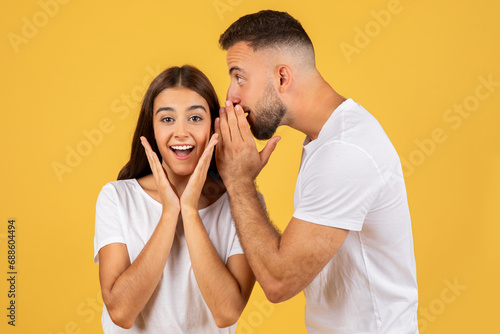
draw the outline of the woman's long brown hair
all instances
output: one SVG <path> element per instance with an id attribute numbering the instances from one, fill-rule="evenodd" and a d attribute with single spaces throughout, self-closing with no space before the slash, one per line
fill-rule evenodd
<path id="1" fill-rule="evenodd" d="M 220 105 L 215 91 L 209 79 L 199 70 L 195 66 L 185 65 L 181 67 L 171 67 L 165 70 L 156 77 L 150 85 L 144 97 L 132 142 L 130 159 L 120 171 L 118 175 L 118 180 L 121 180 L 142 177 L 152 173 L 150 166 L 140 141 L 140 136 L 145 136 L 153 149 L 156 153 L 161 162 L 161 156 L 154 136 L 153 121 L 153 107 L 155 99 L 164 89 L 180 87 L 189 89 L 197 93 L 206 100 L 210 110 L 211 118 L 211 129 L 213 134 L 214 128 L 214 121 L 219 115 L 219 111 Z M 208 174 L 220 180 L 215 163 L 215 159 L 213 155 Z"/>

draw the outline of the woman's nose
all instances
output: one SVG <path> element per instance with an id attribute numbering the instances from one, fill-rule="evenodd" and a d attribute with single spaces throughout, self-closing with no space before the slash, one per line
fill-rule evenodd
<path id="1" fill-rule="evenodd" d="M 188 135 L 187 127 L 185 123 L 183 122 L 176 122 L 175 128 L 174 131 L 174 137 L 179 139 L 186 138 Z"/>

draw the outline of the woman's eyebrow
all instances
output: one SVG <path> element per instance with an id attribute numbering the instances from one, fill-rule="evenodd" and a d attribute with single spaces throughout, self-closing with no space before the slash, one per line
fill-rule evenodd
<path id="1" fill-rule="evenodd" d="M 201 108 L 202 109 L 206 112 L 207 112 L 204 106 L 200 105 L 194 105 L 190 106 L 187 110 L 187 111 L 191 111 L 195 109 Z"/>
<path id="2" fill-rule="evenodd" d="M 158 109 L 158 110 L 154 113 L 157 114 L 161 111 L 176 111 L 171 107 L 162 107 Z"/>
<path id="3" fill-rule="evenodd" d="M 186 111 L 191 111 L 200 108 L 207 112 L 206 108 L 204 106 L 200 105 L 193 105 L 189 107 L 188 107 Z M 161 111 L 170 111 L 175 112 L 174 108 L 170 107 L 161 107 L 154 113 L 157 114 Z"/>

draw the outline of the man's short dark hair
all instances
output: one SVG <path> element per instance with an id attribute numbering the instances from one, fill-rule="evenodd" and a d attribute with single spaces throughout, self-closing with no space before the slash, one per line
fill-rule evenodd
<path id="1" fill-rule="evenodd" d="M 287 13 L 278 11 L 268 10 L 264 10 L 257 13 L 247 15 L 240 18 L 236 21 L 220 36 L 219 41 L 220 46 L 223 50 L 227 50 L 239 42 L 248 42 L 254 51 L 263 48 L 279 46 L 300 47 L 306 47 L 311 50 L 314 58 L 314 51 L 312 43 L 309 37 L 303 28 L 300 22 Z"/>

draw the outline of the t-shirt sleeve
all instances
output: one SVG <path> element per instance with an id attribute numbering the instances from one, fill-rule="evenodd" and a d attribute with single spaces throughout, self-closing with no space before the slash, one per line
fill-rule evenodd
<path id="1" fill-rule="evenodd" d="M 98 264 L 99 260 L 98 253 L 101 248 L 112 243 L 125 243 L 125 240 L 122 226 L 120 222 L 120 217 L 118 207 L 118 195 L 116 189 L 112 184 L 108 183 L 102 189 L 98 196 L 96 204 L 95 232 L 94 243 L 94 262 Z"/>
<path id="2" fill-rule="evenodd" d="M 295 205 L 294 217 L 308 222 L 355 231 L 360 231 L 369 209 L 381 190 L 383 182 L 376 165 L 372 158 L 365 152 L 355 146 L 340 142 L 335 142 L 323 146 L 313 153 L 301 170 L 301 183 L 296 185 L 299 189 L 299 198 Z"/>
<path id="3" fill-rule="evenodd" d="M 231 218 L 230 232 L 229 247 L 228 258 L 234 255 L 240 254 L 244 254 L 243 250 L 238 237 L 236 231 L 234 224 L 234 222 Z M 227 263 L 227 258 L 226 261 Z"/>

